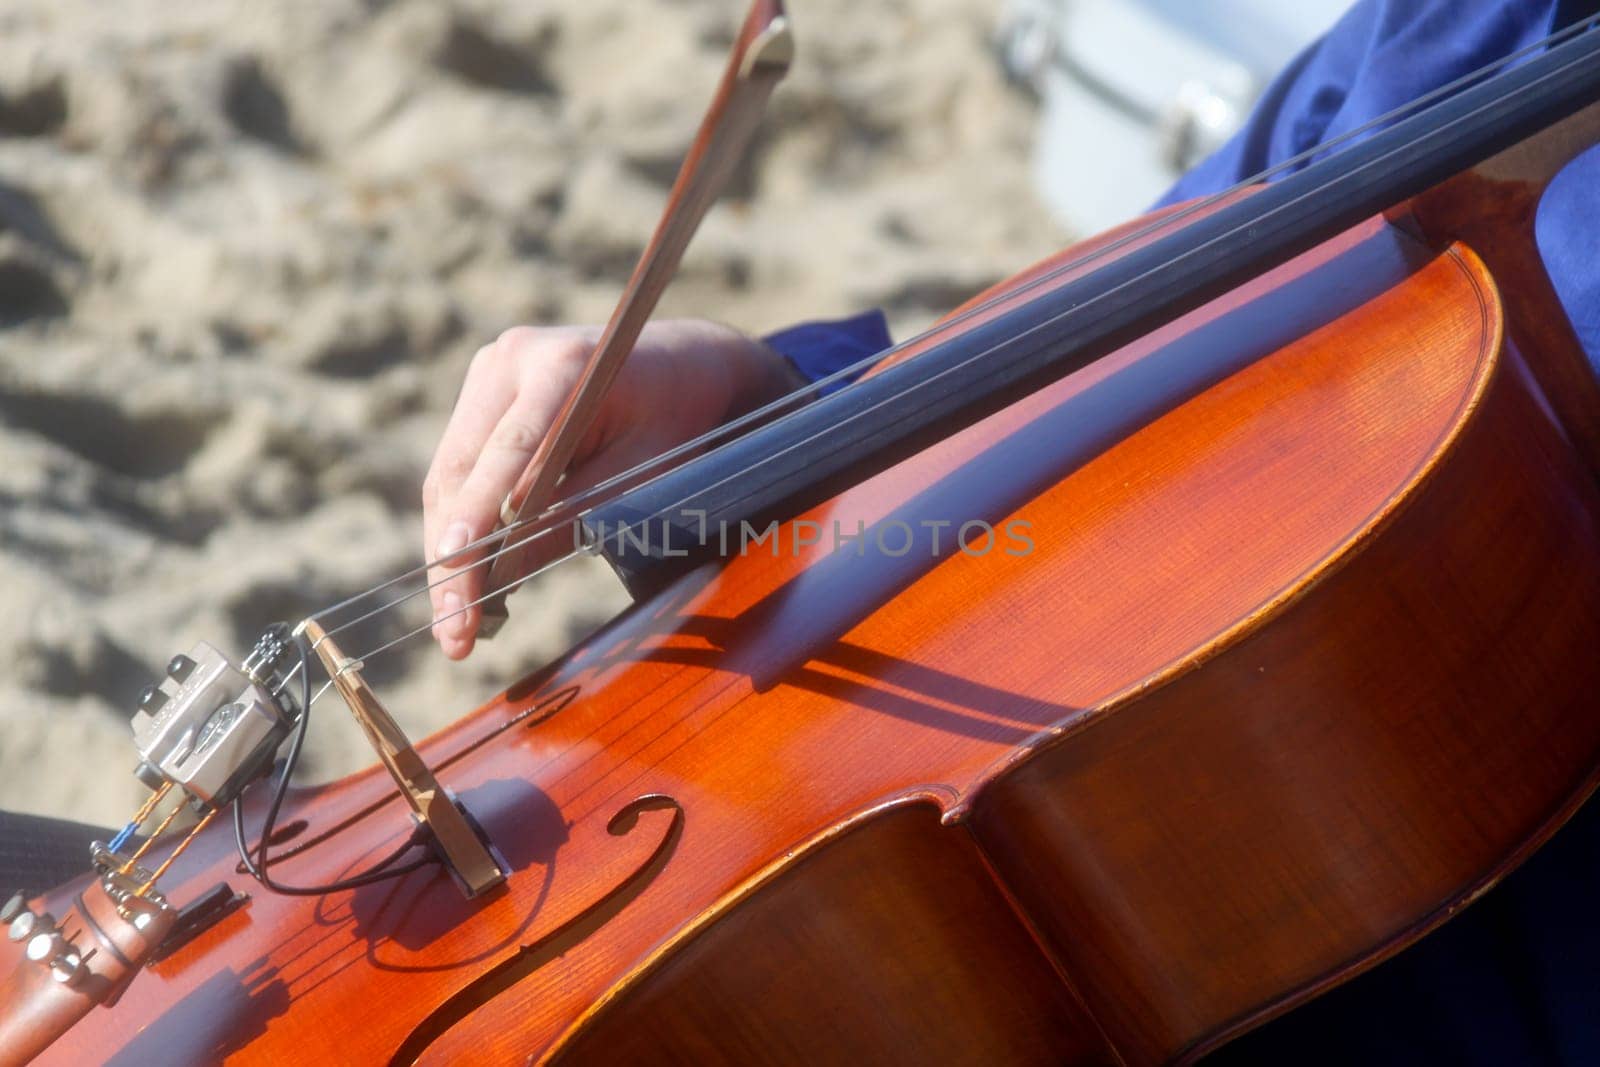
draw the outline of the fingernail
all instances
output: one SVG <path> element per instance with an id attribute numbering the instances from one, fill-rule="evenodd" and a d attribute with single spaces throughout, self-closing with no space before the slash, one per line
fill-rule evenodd
<path id="1" fill-rule="evenodd" d="M 442 598 L 444 620 L 442 624 L 447 634 L 458 637 L 462 636 L 467 621 L 464 614 L 455 614 L 461 611 L 464 605 L 462 597 L 456 591 L 446 591 Z"/>
<path id="2" fill-rule="evenodd" d="M 436 547 L 435 556 L 436 561 L 444 561 L 450 556 L 462 550 L 468 543 L 470 539 L 468 527 L 465 523 L 459 521 L 450 525 L 440 539 Z"/>

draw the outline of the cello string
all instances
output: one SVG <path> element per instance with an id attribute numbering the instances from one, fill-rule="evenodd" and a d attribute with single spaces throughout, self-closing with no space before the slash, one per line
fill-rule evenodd
<path id="1" fill-rule="evenodd" d="M 502 592 L 507 592 L 549 571 L 579 553 L 576 551 L 546 562 L 527 575 L 511 580 L 497 589 L 487 593 L 446 614 L 434 616 L 429 622 L 354 658 L 365 661 L 423 632 L 430 630 L 433 626 L 463 614 L 480 604 Z"/>
<path id="2" fill-rule="evenodd" d="M 833 423 L 827 430 L 802 439 L 762 457 L 761 463 L 811 447 L 841 427 L 871 416 L 881 409 L 920 389 L 969 367 L 992 354 L 998 345 L 971 355 Z M 1164 266 L 1159 265 L 1099 292 L 1016 335 L 1023 338 L 1047 329 L 1065 318 L 1142 282 Z M 518 578 L 486 593 L 460 608 L 387 642 L 361 658 L 370 658 L 430 629 L 434 624 L 464 614 L 475 606 L 521 584 L 525 579 Z M 629 528 L 667 517 L 701 493 L 715 489 L 741 477 L 753 467 L 734 472 L 708 485 L 698 486 L 687 496 L 631 524 Z M 1342 177 L 1359 174 L 1383 166 L 1410 149 L 1410 144 L 1402 144 L 1365 162 Z M 1234 239 L 1239 233 L 1262 222 L 1259 218 L 1247 221 L 1184 253 L 1193 256 L 1218 243 Z M 1545 82 L 1561 77 L 1585 58 L 1578 58 L 1544 74 L 1527 85 L 1527 90 L 1532 91 Z M 1307 190 L 1275 209 L 1274 213 L 1286 212 L 1321 194 L 1322 187 Z M 1487 106 L 1457 117 L 1432 132 L 1446 131 L 1470 121 L 1486 110 Z"/>
<path id="3" fill-rule="evenodd" d="M 969 367 L 974 363 L 989 356 L 996 349 L 990 348 L 951 365 L 943 370 L 920 379 L 899 393 L 885 397 L 869 407 L 862 409 L 831 425 L 827 431 L 793 443 L 781 450 L 764 456 L 761 462 L 814 445 L 839 427 L 869 416 L 879 409 L 931 383 Z M 1096 293 L 1075 306 L 1031 327 L 1018 337 L 1024 337 L 1048 328 L 1061 320 L 1141 282 L 1161 267 L 1155 267 L 1116 286 Z M 737 471 L 707 486 L 697 487 L 693 493 L 639 521 L 645 523 L 667 517 L 702 492 L 717 488 L 743 475 L 748 471 Z M 1400 145 L 1390 152 L 1372 159 L 1351 173 L 1358 173 L 1382 166 L 1409 149 L 1409 145 Z M 1189 254 L 1197 253 L 1220 242 L 1233 239 L 1239 232 L 1259 223 L 1257 218 L 1190 250 Z M 1571 64 L 1551 71 L 1528 85 L 1530 90 L 1548 80 L 1562 76 L 1572 67 L 1586 60 L 1576 58 Z M 1319 195 L 1322 189 L 1311 189 L 1278 208 L 1278 212 L 1286 211 Z M 1438 129 L 1448 129 L 1476 117 L 1481 111 L 1461 116 Z"/>
<path id="4" fill-rule="evenodd" d="M 441 565 L 561 512 L 605 502 L 616 486 L 663 466 L 691 451 L 730 436 L 754 422 L 770 419 L 829 385 L 843 383 L 912 345 L 934 339 L 1004 301 L 1015 300 L 1071 271 L 1107 257 L 1132 242 L 1169 228 L 1227 197 L 1270 178 L 1409 113 L 1542 49 L 1588 31 L 1600 17 L 1593 17 L 1552 34 L 1354 128 L 1264 170 L 1220 192 L 1201 199 L 1101 247 L 1081 255 L 1008 292 L 999 295 L 938 324 L 923 333 L 868 357 L 618 474 L 523 520 L 480 537 L 448 557 L 427 561 L 380 584 L 327 607 L 308 617 L 318 619 Z M 395 607 L 456 576 L 452 572 L 328 632 L 334 633 Z M 473 566 L 489 562 L 503 553 L 496 552 Z M 504 546 L 507 551 L 528 543 Z"/>
<path id="5" fill-rule="evenodd" d="M 1486 65 L 1344 133 L 1323 142 L 1231 186 L 1045 272 L 1037 278 L 972 307 L 903 342 L 872 355 L 569 497 L 534 515 L 480 537 L 449 556 L 433 559 L 314 613 L 307 618 L 322 618 L 402 582 L 469 554 L 499 539 L 500 549 L 329 630 L 336 633 L 391 610 L 472 568 L 480 567 L 505 554 L 523 548 L 559 528 L 552 520 L 569 512 L 574 519 L 625 490 L 616 488 L 691 452 L 795 406 L 828 385 L 842 383 L 915 344 L 931 341 L 1004 302 L 1014 301 L 1065 274 L 1104 259 L 1134 241 L 1172 228 L 1188 217 L 1220 201 L 1415 111 L 1534 53 L 1592 30 L 1600 19 L 1594 15 Z M 433 621 L 443 621 L 527 580 L 531 575 L 515 580 L 460 609 Z M 552 523 L 513 543 L 509 535 L 546 522 Z M 538 573 L 583 551 L 576 549 L 539 568 Z M 947 370 L 956 371 L 989 354 L 986 350 Z M 689 498 L 647 517 L 646 522 L 670 513 Z M 877 405 L 852 419 L 876 410 Z M 722 481 L 740 476 L 739 471 Z"/>
<path id="6" fill-rule="evenodd" d="M 326 630 L 330 637 L 388 612 L 444 583 L 451 581 L 460 575 L 485 566 L 501 556 L 524 548 L 561 528 L 557 521 L 513 542 L 508 537 L 498 550 L 467 566 L 451 570 L 440 577 Z M 514 586 L 573 558 L 585 550 L 576 547 L 542 564 L 537 570 L 510 584 Z M 350 599 L 347 604 L 438 565 L 436 561 L 389 580 L 366 594 L 358 594 Z M 453 559 L 472 550 L 474 546 L 470 545 L 446 558 Z M 511 527 L 496 532 L 503 537 Z M 527 525 L 519 523 L 515 529 L 524 529 Z M 326 609 L 319 615 L 327 615 L 332 609 Z"/>
<path id="7" fill-rule="evenodd" d="M 904 348 L 908 344 L 930 337 L 936 336 L 944 330 L 948 330 L 972 315 L 979 314 L 1003 300 L 1011 300 L 1058 276 L 1066 271 L 1076 269 L 1080 264 L 1091 263 L 1103 258 L 1118 247 L 1147 234 L 1168 229 L 1184 217 L 1209 205 L 1247 185 L 1255 182 L 1279 169 L 1285 168 L 1339 143 L 1340 138 L 1310 150 L 1293 160 L 1286 161 L 1278 167 L 1265 172 L 1261 175 L 1235 186 L 1231 189 L 1207 198 L 1175 214 L 1156 223 L 1148 225 L 1120 240 L 1111 246 L 1078 258 L 1017 289 L 990 300 L 966 313 L 916 338 L 878 354 L 869 357 L 829 377 L 825 382 L 851 377 L 862 369 L 873 366 Z M 427 631 L 435 624 L 463 613 L 504 591 L 511 589 L 536 576 L 576 554 L 580 550 L 575 550 L 557 560 L 552 561 L 531 574 L 507 583 L 500 589 L 489 592 L 460 609 L 401 635 L 357 657 L 358 659 L 369 660 L 392 649 L 398 645 Z M 497 536 L 505 538 L 508 533 L 515 531 L 519 532 L 533 525 L 547 521 L 553 516 L 566 511 L 576 512 L 579 506 L 598 495 L 614 482 L 619 482 L 633 472 L 624 473 L 556 505 L 539 514 L 480 540 L 479 544 L 487 543 Z M 681 454 L 699 445 L 706 439 L 714 438 L 719 435 L 715 433 L 705 435 L 678 448 L 639 465 L 634 471 L 651 470 L 660 465 L 675 454 Z M 405 579 L 425 570 L 430 566 L 438 564 L 437 560 L 431 564 L 425 563 L 422 567 L 416 568 L 406 574 L 390 580 L 368 592 L 359 594 L 318 614 L 325 615 L 337 609 Z M 509 551 L 514 551 L 539 538 L 547 535 L 560 527 L 552 525 L 538 531 L 514 544 L 507 543 L 480 563 L 485 563 Z M 409 594 L 394 605 L 387 605 L 365 615 L 359 619 L 346 624 L 348 626 L 386 611 L 390 608 L 439 584 L 435 582 L 421 589 Z M 969 365 L 973 362 L 988 355 L 988 352 L 979 352 L 936 376 L 926 379 L 930 382 Z M 779 399 L 762 411 L 794 402 L 795 397 L 806 397 L 818 386 L 814 384 L 787 397 Z M 331 680 L 321 686 L 308 703 L 308 708 L 320 700 L 333 685 Z M 678 503 L 656 512 L 651 519 L 667 514 L 677 509 L 684 501 Z M 1413 110 L 1421 105 L 1421 99 L 1391 113 L 1390 116 L 1402 113 L 1408 109 Z M 1374 123 L 1369 124 L 1342 137 L 1347 139 L 1356 135 L 1371 127 Z M 1097 295 L 1088 302 L 1101 298 L 1119 290 L 1122 286 Z M 850 419 L 868 416 L 877 408 L 876 404 L 873 409 L 858 413 Z M 1386 156 L 1374 161 L 1368 166 L 1379 165 L 1391 156 Z M 805 446 L 808 442 L 800 442 L 785 451 Z M 1589 24 L 1582 27 L 1584 32 L 1591 28 L 1596 20 L 1591 20 Z M 1316 195 L 1317 190 L 1311 190 L 1304 196 L 1308 197 Z M 1457 83 L 1463 83 L 1474 76 L 1470 75 L 1463 79 L 1459 79 Z M 1049 325 L 1048 321 L 1033 328 L 1040 329 Z M 720 429 L 725 433 L 736 427 L 725 427 Z M 1514 57 L 1508 57 L 1502 64 L 1512 61 Z M 1127 284 L 1132 284 L 1139 279 L 1131 279 Z M 470 551 L 473 546 L 469 546 L 463 553 Z M 453 554 L 450 559 L 458 558 Z M 1478 71 L 1475 75 L 1482 76 Z"/>

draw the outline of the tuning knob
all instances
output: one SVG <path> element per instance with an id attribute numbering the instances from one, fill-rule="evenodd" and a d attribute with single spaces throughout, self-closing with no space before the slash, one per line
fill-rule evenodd
<path id="1" fill-rule="evenodd" d="M 25 894 L 19 891 L 11 896 L 4 905 L 0 907 L 0 924 L 9 925 L 19 914 L 25 910 L 26 900 Z"/>
<path id="2" fill-rule="evenodd" d="M 25 954 L 29 959 L 38 962 L 49 960 L 63 953 L 66 948 L 66 942 L 59 932 L 53 929 L 47 929 L 36 934 L 26 943 Z"/>
<path id="3" fill-rule="evenodd" d="M 138 896 L 143 876 L 110 869 L 81 890 L 64 925 L 45 913 L 28 911 L 26 904 L 5 903 L 4 913 L 14 912 L 7 931 L 22 951 L 10 953 L 9 973 L 0 974 L 0 1065 L 27 1064 L 41 1055 L 52 1043 L 98 1005 L 115 1003 L 173 926 L 177 913 L 153 892 Z M 62 935 L 60 926 L 92 933 L 93 948 L 79 946 Z"/>
<path id="4" fill-rule="evenodd" d="M 137 702 L 138 709 L 152 716 L 156 715 L 168 699 L 166 693 L 153 684 L 148 684 L 141 690 Z"/>
<path id="5" fill-rule="evenodd" d="M 171 659 L 167 667 L 166 673 L 181 685 L 185 682 L 196 667 L 195 661 L 187 655 L 178 654 Z"/>
<path id="6" fill-rule="evenodd" d="M 43 931 L 54 929 L 54 918 L 47 912 L 35 914 L 30 911 L 24 910 L 12 919 L 8 929 L 8 938 L 15 942 L 21 942 Z"/>
<path id="7" fill-rule="evenodd" d="M 85 973 L 82 957 L 77 951 L 68 949 L 50 962 L 51 976 L 62 985 L 71 986 L 77 983 Z"/>

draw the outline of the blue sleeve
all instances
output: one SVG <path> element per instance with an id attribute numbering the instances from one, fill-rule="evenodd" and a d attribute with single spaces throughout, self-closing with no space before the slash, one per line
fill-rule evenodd
<path id="1" fill-rule="evenodd" d="M 1327 34 L 1305 50 L 1268 86 L 1239 134 L 1176 182 L 1157 206 L 1217 192 L 1371 120 L 1599 10 L 1600 0 L 1358 0 Z M 1539 242 L 1554 283 L 1591 359 L 1600 370 L 1600 267 L 1594 250 L 1600 236 L 1591 223 L 1592 207 L 1584 191 L 1600 186 L 1599 148 L 1581 157 L 1552 187 L 1539 219 Z M 802 324 L 769 336 L 766 341 L 791 360 L 808 380 L 817 381 L 891 344 L 882 312 L 873 311 L 844 320 Z"/>
<path id="2" fill-rule="evenodd" d="M 1268 87 L 1240 133 L 1179 180 L 1157 206 L 1203 196 L 1229 187 L 1388 112 L 1600 10 L 1600 0 L 1359 0 L 1324 37 L 1305 50 Z M 1592 189 L 1600 188 L 1599 146 L 1578 157 L 1551 185 L 1541 207 L 1536 230 L 1539 247 L 1555 288 L 1598 375 L 1600 367 L 1600 231 L 1594 224 Z"/>
<path id="3" fill-rule="evenodd" d="M 807 381 L 815 382 L 827 377 L 887 348 L 892 344 L 886 318 L 881 310 L 874 309 L 846 319 L 802 323 L 764 337 L 766 343 L 788 359 Z M 823 387 L 821 392 L 826 395 L 847 383 L 841 380 Z"/>
<path id="4" fill-rule="evenodd" d="M 1557 0 L 1359 0 L 1324 36 L 1306 49 L 1267 87 L 1241 131 L 1217 152 L 1190 170 L 1159 202 L 1163 205 L 1219 191 L 1361 125 L 1514 51 L 1534 43 L 1575 18 L 1594 13 L 1595 3 Z"/>

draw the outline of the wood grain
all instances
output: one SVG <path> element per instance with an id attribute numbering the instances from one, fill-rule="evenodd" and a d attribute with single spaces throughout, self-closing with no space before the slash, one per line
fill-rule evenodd
<path id="1" fill-rule="evenodd" d="M 849 531 L 974 518 L 1032 523 L 1031 554 L 893 551 L 877 544 L 767 549 L 696 572 L 418 749 L 486 828 L 513 868 L 503 893 L 469 904 L 438 874 L 307 901 L 262 895 L 141 977 L 116 1009 L 84 1020 L 41 1062 L 502 1063 L 521 1059 L 698 1061 L 718 1049 L 779 1062 L 847 1055 L 925 1063 L 936 1044 L 956 1059 L 1154 1062 L 1195 1053 L 1382 957 L 1470 900 L 1551 830 L 1588 789 L 1600 742 L 1592 695 L 1600 681 L 1600 498 L 1505 331 L 1496 284 L 1467 248 L 1436 252 L 1377 220 L 805 515 Z M 282 848 L 285 880 L 327 882 L 392 849 L 410 829 L 382 771 L 293 795 L 282 819 L 312 827 Z M 208 833 L 174 866 L 173 898 L 239 877 L 225 835 Z"/>

